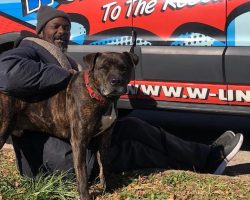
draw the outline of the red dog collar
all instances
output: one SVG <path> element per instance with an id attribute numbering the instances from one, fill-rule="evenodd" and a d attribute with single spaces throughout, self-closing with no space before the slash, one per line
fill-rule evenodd
<path id="1" fill-rule="evenodd" d="M 84 74 L 84 78 L 86 87 L 91 98 L 93 98 L 97 100 L 98 101 L 103 102 L 104 100 L 101 95 L 98 94 L 94 92 L 94 91 L 91 87 L 89 83 L 89 78 L 88 76 L 89 74 L 87 69 Z"/>

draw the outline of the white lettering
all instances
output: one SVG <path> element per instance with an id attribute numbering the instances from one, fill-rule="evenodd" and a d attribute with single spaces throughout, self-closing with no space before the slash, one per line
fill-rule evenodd
<path id="1" fill-rule="evenodd" d="M 244 92 L 240 90 L 237 90 L 235 91 L 236 95 L 236 101 L 243 102 L 243 101 L 248 102 L 250 102 L 250 91 L 249 90 Z"/>
<path id="2" fill-rule="evenodd" d="M 171 0 L 165 0 L 165 3 L 163 4 L 162 11 L 165 11 L 169 5 L 171 7 L 174 9 L 178 8 L 177 7 L 175 3 Z"/>
<path id="3" fill-rule="evenodd" d="M 150 14 L 155 10 L 155 7 L 157 3 L 157 0 L 151 0 L 146 6 L 145 10 L 145 14 L 149 15 Z"/>
<path id="4" fill-rule="evenodd" d="M 134 12 L 133 16 L 142 15 L 144 10 L 145 10 L 146 4 L 146 2 L 141 0 L 139 0 L 139 1 Z"/>
<path id="5" fill-rule="evenodd" d="M 126 16 L 127 19 L 130 15 L 131 16 L 132 9 L 134 4 L 137 0 L 129 0 L 125 2 L 125 5 L 128 5 L 128 8 L 125 16 Z"/>
<path id="6" fill-rule="evenodd" d="M 155 10 L 158 0 L 126 0 L 125 3 L 126 11 L 125 18 L 128 18 L 132 16 L 136 17 L 137 16 L 148 15 L 152 14 Z M 204 5 L 209 3 L 210 2 L 214 3 L 218 2 L 222 2 L 224 0 L 160 0 L 163 1 L 161 11 L 162 12 L 166 11 L 167 9 L 178 10 L 176 9 L 181 9 L 185 7 L 191 7 L 200 4 Z M 106 22 L 108 19 L 112 21 L 115 21 L 120 17 L 122 9 L 122 6 L 118 5 L 118 1 L 114 1 L 104 5 L 101 7 L 104 12 L 102 19 L 103 22 Z"/>
<path id="7" fill-rule="evenodd" d="M 163 86 L 162 85 L 163 92 L 166 97 L 173 97 L 178 98 L 182 97 L 182 93 L 183 89 L 182 87 L 175 87 L 169 86 L 171 87 Z"/>
<path id="8" fill-rule="evenodd" d="M 128 84 L 127 89 L 127 95 L 136 95 L 143 94 L 149 96 L 155 96 L 163 98 L 165 97 L 172 98 L 180 98 L 187 99 L 185 98 L 204 100 L 209 100 L 210 101 L 209 97 L 216 98 L 218 98 L 218 101 L 231 102 L 245 102 L 250 103 L 250 90 L 238 90 L 228 89 L 230 90 L 222 89 L 218 89 L 217 92 L 211 93 L 209 88 L 198 88 L 182 86 L 153 85 Z M 183 90 L 186 90 L 187 94 L 185 96 Z"/>
<path id="9" fill-rule="evenodd" d="M 234 91 L 232 90 L 228 90 L 227 93 L 228 101 L 234 101 L 235 100 L 234 95 Z"/>
<path id="10" fill-rule="evenodd" d="M 144 95 L 148 95 L 159 96 L 160 90 L 160 86 L 154 86 L 154 87 L 151 85 L 141 85 L 141 89 Z"/>
<path id="11" fill-rule="evenodd" d="M 223 101 L 227 101 L 227 95 L 226 90 L 222 89 L 219 89 L 219 93 L 218 96 L 219 100 Z"/>
<path id="12" fill-rule="evenodd" d="M 155 10 L 155 7 L 157 3 L 157 0 L 152 0 L 148 2 L 147 2 L 144 0 L 139 0 L 136 6 L 135 7 L 133 14 L 133 16 L 149 15 L 150 14 Z M 126 13 L 126 15 L 127 19 L 130 15 L 131 16 L 133 6 L 135 5 L 135 1 L 137 1 L 138 0 L 132 1 L 134 0 L 129 0 L 124 4 L 128 5 L 128 9 Z"/>
<path id="13" fill-rule="evenodd" d="M 102 20 L 104 22 L 106 22 L 109 15 L 110 19 L 114 21 L 115 20 L 119 17 L 121 10 L 121 6 L 117 6 L 119 5 L 115 6 L 111 11 L 111 7 L 117 4 L 117 2 L 113 2 L 106 4 L 102 6 L 103 11 L 104 9 L 104 14 Z"/>
<path id="14" fill-rule="evenodd" d="M 121 11 L 121 6 L 116 6 L 111 12 L 111 13 L 110 17 L 111 21 L 115 21 L 120 15 Z"/>
<path id="15" fill-rule="evenodd" d="M 165 11 L 168 7 L 171 9 L 179 9 L 189 6 L 193 6 L 198 4 L 199 3 L 203 4 L 203 5 L 208 3 L 210 2 L 214 2 L 223 1 L 221 0 L 165 0 L 165 2 L 163 4 L 161 11 Z"/>
<path id="16" fill-rule="evenodd" d="M 188 87 L 186 88 L 189 95 L 189 98 L 195 99 L 199 98 L 197 99 L 203 99 L 201 100 L 207 99 L 209 93 L 209 89 L 208 88 L 204 88 L 200 89 L 201 88 L 194 88 Z"/>

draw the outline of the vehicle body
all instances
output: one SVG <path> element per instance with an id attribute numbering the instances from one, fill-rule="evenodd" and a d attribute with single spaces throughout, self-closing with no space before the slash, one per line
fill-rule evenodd
<path id="1" fill-rule="evenodd" d="M 129 109 L 159 109 L 236 114 L 250 114 L 250 0 L 116 0 L 100 0 L 96 1 L 90 0 L 63 0 L 59 1 L 49 0 L 0 0 L 0 45 L 6 44 L 17 36 L 20 30 L 26 30 L 35 31 L 36 17 L 36 12 L 42 4 L 46 4 L 69 13 L 72 20 L 71 43 L 68 52 L 81 62 L 83 54 L 100 51 L 128 51 L 132 44 L 132 31 L 137 33 L 135 52 L 139 57 L 140 61 L 135 70 L 134 79 L 129 83 L 127 95 L 122 96 L 118 104 L 120 108 Z"/>

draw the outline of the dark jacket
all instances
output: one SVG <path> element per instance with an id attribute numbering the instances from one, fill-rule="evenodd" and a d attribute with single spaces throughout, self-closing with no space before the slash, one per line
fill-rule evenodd
<path id="1" fill-rule="evenodd" d="M 8 95 L 30 102 L 39 101 L 47 98 L 53 95 L 66 87 L 70 79 L 71 75 L 67 70 L 62 68 L 57 60 L 51 55 L 49 51 L 45 48 L 31 41 L 22 40 L 28 36 L 37 37 L 34 34 L 26 32 L 22 32 L 21 37 L 17 40 L 14 48 L 10 50 L 6 51 L 0 55 L 0 90 Z"/>

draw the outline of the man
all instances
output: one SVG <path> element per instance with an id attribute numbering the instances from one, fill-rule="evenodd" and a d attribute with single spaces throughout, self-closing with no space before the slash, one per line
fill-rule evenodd
<path id="1" fill-rule="evenodd" d="M 73 73 L 80 68 L 73 58 L 69 57 L 66 52 L 70 36 L 70 18 L 66 13 L 47 6 L 43 6 L 38 10 L 37 20 L 36 35 L 22 32 L 22 37 L 17 40 L 15 48 L 4 53 L 0 57 L 0 90 L 8 94 L 29 102 L 39 101 L 48 98 L 60 90 L 66 87 Z M 109 158 L 111 163 L 112 171 L 117 172 L 143 168 L 158 168 L 192 170 L 207 173 L 222 174 L 228 162 L 234 157 L 241 147 L 243 140 L 243 135 L 239 133 L 235 135 L 232 131 L 228 131 L 223 134 L 211 145 L 207 145 L 185 141 L 170 134 L 160 128 L 151 125 L 139 119 L 130 117 L 119 119 L 114 128 L 111 148 Z M 52 137 L 47 134 L 32 133 L 28 130 L 24 130 L 22 138 L 13 137 L 13 144 L 17 159 L 18 167 L 22 175 L 35 176 L 41 169 L 49 172 L 53 172 L 57 170 L 69 170 L 73 168 L 72 154 L 71 147 L 68 142 Z M 90 176 L 95 161 L 94 150 L 95 152 L 94 144 L 90 143 L 87 154 L 88 173 Z"/>

